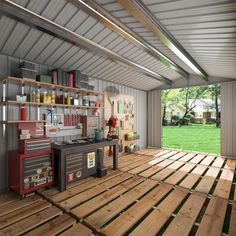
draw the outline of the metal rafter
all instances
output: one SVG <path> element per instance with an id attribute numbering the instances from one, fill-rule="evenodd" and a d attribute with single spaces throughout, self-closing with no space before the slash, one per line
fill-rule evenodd
<path id="1" fill-rule="evenodd" d="M 109 59 L 113 60 L 122 65 L 131 69 L 139 72 L 150 77 L 166 84 L 172 85 L 171 80 L 159 74 L 126 58 L 121 56 L 118 54 L 78 34 L 59 25 L 54 22 L 47 19 L 13 2 L 8 0 L 0 0 L 0 13 L 1 13 L 16 20 L 28 25 L 41 31 L 49 34 L 60 39 L 87 50 L 102 56 Z"/>
<path id="2" fill-rule="evenodd" d="M 159 40 L 173 52 L 183 61 L 198 75 L 202 78 L 207 81 L 208 79 L 208 75 L 183 47 L 158 21 L 155 16 L 151 13 L 149 9 L 147 9 L 145 5 L 139 0 L 118 0 L 119 3 L 128 11 L 138 20 L 158 37 Z"/>
<path id="3" fill-rule="evenodd" d="M 170 69 L 174 70 L 182 76 L 187 79 L 189 78 L 189 74 L 182 68 L 162 53 L 159 50 L 149 43 L 143 38 L 119 21 L 102 7 L 97 3 L 93 0 L 66 0 L 72 3 L 80 9 L 81 9 L 89 15 L 93 17 L 99 21 L 101 23 L 115 32 L 141 49 L 160 61 L 163 65 Z"/>

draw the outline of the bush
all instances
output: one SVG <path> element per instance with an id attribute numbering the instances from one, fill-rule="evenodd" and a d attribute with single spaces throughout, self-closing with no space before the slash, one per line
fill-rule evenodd
<path id="1" fill-rule="evenodd" d="M 186 119 L 191 123 L 195 123 L 195 118 L 192 114 L 188 114 L 185 119 Z"/>
<path id="2" fill-rule="evenodd" d="M 163 126 L 168 125 L 168 122 L 165 118 L 162 124 Z"/>
<path id="3" fill-rule="evenodd" d="M 173 115 L 171 119 L 172 121 L 171 125 L 172 124 L 173 125 L 178 125 L 180 120 L 180 117 L 176 115 Z"/>

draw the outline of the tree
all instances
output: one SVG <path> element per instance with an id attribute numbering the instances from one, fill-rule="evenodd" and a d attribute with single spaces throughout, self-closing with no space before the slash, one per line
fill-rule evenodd
<path id="1" fill-rule="evenodd" d="M 191 113 L 192 110 L 196 107 L 195 103 L 197 99 L 201 98 L 205 95 L 207 88 L 205 87 L 189 87 L 185 88 L 179 89 L 179 95 L 182 105 L 185 109 L 184 114 L 181 119 L 180 121 L 180 125 L 183 125 L 185 121 L 186 116 Z M 191 102 L 190 104 L 190 100 L 191 98 Z"/>
<path id="2" fill-rule="evenodd" d="M 207 91 L 211 99 L 214 100 L 215 103 L 214 106 L 216 113 L 216 127 L 219 128 L 220 126 L 220 113 L 219 108 L 220 92 L 220 84 L 216 84 L 208 86 Z"/>
<path id="3" fill-rule="evenodd" d="M 166 111 L 167 107 L 174 106 L 172 105 L 177 105 L 178 103 L 178 98 L 177 93 L 178 95 L 178 90 L 176 89 L 170 89 L 166 90 L 163 90 L 162 93 L 162 124 L 166 123 L 165 122 L 166 116 Z"/>

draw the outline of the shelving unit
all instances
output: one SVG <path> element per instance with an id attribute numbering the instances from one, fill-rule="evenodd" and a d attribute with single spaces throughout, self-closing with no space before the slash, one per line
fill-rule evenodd
<path id="1" fill-rule="evenodd" d="M 5 114 L 0 122 L 0 124 L 4 124 L 6 125 L 10 124 L 27 123 L 33 123 L 37 122 L 42 123 L 46 123 L 46 120 L 42 120 L 40 116 L 41 112 L 40 111 L 40 107 L 57 108 L 57 107 L 67 109 L 80 109 L 87 110 L 100 109 L 104 109 L 104 107 L 98 106 L 90 106 L 76 105 L 58 104 L 44 103 L 40 102 L 40 103 L 25 101 L 17 101 L 13 99 L 9 99 L 7 92 L 7 86 L 10 84 L 18 84 L 21 88 L 23 95 L 25 86 L 32 86 L 38 89 L 47 88 L 53 90 L 59 90 L 66 93 L 79 93 L 83 95 L 92 95 L 103 96 L 103 102 L 104 100 L 104 93 L 102 92 L 90 90 L 79 88 L 74 88 L 61 85 L 46 83 L 33 80 L 29 79 L 13 77 L 9 76 L 0 80 L 3 86 L 3 95 L 2 102 L 0 102 L 3 112 L 2 114 Z M 37 114 L 39 114 L 36 119 L 23 121 L 21 120 L 8 120 L 8 106 L 12 105 L 17 105 L 21 106 L 26 105 L 37 107 Z"/>
<path id="2" fill-rule="evenodd" d="M 47 83 L 35 81 L 30 79 L 19 78 L 15 77 L 8 77 L 3 79 L 2 78 L 1 82 L 6 83 L 6 82 L 19 83 L 22 85 L 26 85 L 26 84 L 30 85 L 34 85 L 34 86 L 42 88 L 43 86 L 44 88 L 47 87 L 53 89 L 57 89 L 61 90 L 65 92 L 75 92 L 89 94 L 100 95 L 104 95 L 104 93 L 102 92 L 90 90 L 79 88 L 74 88 L 60 85 Z"/>
<path id="3" fill-rule="evenodd" d="M 43 103 L 27 102 L 21 102 L 12 100 L 8 100 L 5 102 L 1 102 L 2 105 L 29 105 L 38 106 L 55 107 L 72 108 L 90 109 L 102 109 L 105 107 L 101 107 L 93 106 L 95 107 L 89 106 L 74 105 L 60 104 L 51 104 Z"/>
<path id="4" fill-rule="evenodd" d="M 6 121 L 0 121 L 1 124 L 11 124 L 26 123 L 44 123 L 47 121 L 45 120 L 10 120 Z"/>

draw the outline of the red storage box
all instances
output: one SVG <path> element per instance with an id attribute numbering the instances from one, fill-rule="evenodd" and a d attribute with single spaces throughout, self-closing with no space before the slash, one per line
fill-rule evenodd
<path id="1" fill-rule="evenodd" d="M 17 150 L 13 151 L 9 151 L 8 156 L 8 176 L 9 188 L 13 190 L 17 193 L 23 196 L 26 194 L 36 190 L 54 184 L 54 153 L 52 149 L 51 150 L 34 152 L 33 154 L 19 154 Z"/>

